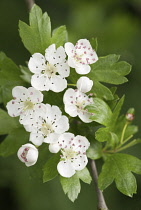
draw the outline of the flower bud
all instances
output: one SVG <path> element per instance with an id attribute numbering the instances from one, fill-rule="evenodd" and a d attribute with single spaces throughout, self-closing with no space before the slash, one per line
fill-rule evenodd
<path id="1" fill-rule="evenodd" d="M 127 111 L 126 118 L 128 121 L 133 121 L 134 119 L 134 111 L 135 113 L 134 108 L 131 108 Z"/>
<path id="2" fill-rule="evenodd" d="M 30 166 L 34 165 L 37 161 L 38 157 L 38 150 L 34 145 L 30 144 L 24 144 L 26 145 L 22 145 L 22 147 L 20 147 L 17 153 L 18 157 L 21 161 L 25 163 L 26 166 Z"/>
<path id="3" fill-rule="evenodd" d="M 84 77 L 81 77 L 78 79 L 77 84 L 76 83 L 78 89 L 82 92 L 85 93 L 90 91 L 93 85 L 93 81 L 91 80 L 87 77 L 83 76 Z"/>

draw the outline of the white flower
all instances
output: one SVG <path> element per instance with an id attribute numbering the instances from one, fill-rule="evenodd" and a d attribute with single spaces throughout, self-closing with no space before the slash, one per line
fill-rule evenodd
<path id="1" fill-rule="evenodd" d="M 65 106 L 65 112 L 69 114 L 70 116 L 74 117 L 78 116 L 83 122 L 88 123 L 92 122 L 93 121 L 89 119 L 91 115 L 91 113 L 88 113 L 87 110 L 83 109 L 86 108 L 84 107 L 93 103 L 93 99 L 88 97 L 85 93 L 83 93 L 77 89 L 74 89 L 70 88 L 68 89 L 67 89 L 64 95 L 63 99 Z"/>
<path id="2" fill-rule="evenodd" d="M 81 77 L 80 77 L 77 82 L 77 84 L 76 84 L 78 89 L 82 92 L 85 93 L 90 91 L 93 85 L 93 81 L 91 80 L 87 77 L 83 77 L 85 76 Z"/>
<path id="3" fill-rule="evenodd" d="M 30 132 L 30 141 L 36 145 L 40 146 L 43 142 L 48 143 L 55 143 L 53 142 L 57 140 L 60 135 L 69 129 L 69 124 L 68 119 L 66 116 L 62 116 L 61 110 L 56 106 L 52 106 L 48 104 L 46 104 L 45 107 L 46 107 L 46 111 L 39 114 L 36 118 L 36 120 L 33 120 L 31 125 L 29 125 L 25 126 L 25 129 Z"/>
<path id="4" fill-rule="evenodd" d="M 76 72 L 79 74 L 88 74 L 90 72 L 91 68 L 89 65 L 95 63 L 98 59 L 98 57 L 96 53 L 92 48 L 90 42 L 86 39 L 81 39 L 76 43 L 75 47 L 72 43 L 68 42 L 65 45 L 65 50 L 68 56 L 68 65 L 73 68 L 75 68 Z"/>
<path id="5" fill-rule="evenodd" d="M 57 169 L 60 175 L 64 177 L 70 177 L 74 175 L 76 171 L 82 170 L 82 169 L 87 165 L 88 161 L 86 154 L 86 151 L 90 145 L 90 144 L 86 137 L 85 137 L 78 135 L 75 138 L 74 134 L 70 133 L 63 133 L 59 138 L 57 143 L 60 148 L 62 155 L 61 154 L 61 159 L 57 166 Z M 57 147 L 55 144 L 53 145 L 56 147 Z M 58 152 L 57 150 L 56 152 Z M 53 149 L 53 146 L 52 147 Z"/>
<path id="6" fill-rule="evenodd" d="M 30 144 L 24 144 L 26 145 L 22 145 L 22 147 L 20 147 L 17 153 L 18 157 L 21 161 L 25 163 L 26 166 L 30 166 L 34 165 L 37 161 L 38 157 L 38 150 L 34 145 Z"/>
<path id="7" fill-rule="evenodd" d="M 40 113 L 40 112 L 44 110 L 44 104 L 40 103 L 43 101 L 43 94 L 38 90 L 32 87 L 26 88 L 21 86 L 17 86 L 12 89 L 12 94 L 14 98 L 14 99 L 8 102 L 7 105 L 8 113 L 11 117 L 15 117 L 20 116 L 20 118 L 19 120 L 21 124 L 29 124 L 31 120 L 35 117 L 38 112 Z"/>
<path id="8" fill-rule="evenodd" d="M 33 54 L 29 61 L 28 66 L 31 72 L 35 73 L 34 74 L 32 77 L 31 82 L 32 86 L 41 91 L 46 90 L 46 91 L 51 90 L 55 92 L 60 92 L 64 90 L 67 86 L 67 82 L 65 78 L 66 77 L 68 77 L 70 73 L 70 68 L 67 63 L 65 57 L 66 59 L 66 56 L 64 48 L 61 45 L 56 51 L 55 46 L 55 44 L 52 44 L 46 49 L 45 54 L 45 58 L 42 54 L 38 53 Z"/>

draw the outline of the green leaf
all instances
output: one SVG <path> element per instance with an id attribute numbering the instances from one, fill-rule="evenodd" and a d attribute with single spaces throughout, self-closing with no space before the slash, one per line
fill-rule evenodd
<path id="1" fill-rule="evenodd" d="M 53 31 L 52 37 L 51 40 L 51 44 L 54 44 L 55 43 L 57 48 L 65 44 L 66 41 L 67 43 L 68 38 L 68 34 L 66 28 L 66 26 L 61 26 L 59 27 Z"/>
<path id="2" fill-rule="evenodd" d="M 79 179 L 77 175 L 76 173 L 75 175 L 71 176 L 73 177 L 67 178 L 60 176 L 60 180 L 64 193 L 67 194 L 69 199 L 73 202 L 76 200 L 74 199 L 77 199 L 79 192 L 80 194 L 81 187 Z"/>
<path id="3" fill-rule="evenodd" d="M 28 25 L 25 23 L 21 21 L 19 21 L 19 30 L 20 36 L 24 45 L 28 51 L 32 54 L 37 52 L 40 53 L 44 54 L 46 48 L 50 45 L 51 33 L 51 25 L 49 16 L 45 13 L 43 14 L 41 9 L 40 8 L 40 7 L 35 4 L 34 5 L 31 10 L 29 19 L 30 25 Z"/>
<path id="4" fill-rule="evenodd" d="M 0 110 L 0 135 L 3 135 L 8 134 L 5 139 L 4 139 L 0 145 L 0 156 L 2 156 L 6 157 L 13 154 L 18 150 L 21 145 L 27 142 L 28 142 L 29 138 L 29 133 L 27 133 L 23 127 L 19 124 L 18 118 L 13 118 L 8 115 L 7 112 L 1 109 Z"/>
<path id="5" fill-rule="evenodd" d="M 106 126 L 106 128 L 100 128 L 96 131 L 95 136 L 96 140 L 99 140 L 97 141 L 102 142 L 107 141 L 111 139 L 111 135 L 109 130 Z"/>
<path id="6" fill-rule="evenodd" d="M 98 98 L 94 98 L 94 100 L 93 104 L 92 104 L 88 106 L 86 106 L 86 109 L 88 109 L 88 113 L 89 112 L 94 114 L 89 118 L 92 119 L 94 121 L 95 121 L 103 125 L 108 126 L 109 123 L 111 119 L 112 113 L 110 108 L 109 107 L 102 99 Z"/>
<path id="7" fill-rule="evenodd" d="M 46 160 L 48 160 L 51 156 L 52 155 L 49 151 L 48 148 L 48 144 L 44 143 L 46 144 L 43 144 L 39 147 L 38 148 L 39 154 L 38 159 L 36 164 L 31 167 L 28 167 L 27 169 L 30 176 L 30 178 L 35 178 L 39 180 L 42 185 L 43 179 L 43 168 L 46 162 Z"/>
<path id="8" fill-rule="evenodd" d="M 14 129 L 19 127 L 19 123 L 17 118 L 13 118 L 9 116 L 7 112 L 1 109 L 0 110 L 0 135 L 8 134 Z"/>
<path id="9" fill-rule="evenodd" d="M 6 104 L 12 97 L 12 89 L 14 86 L 23 85 L 23 87 L 25 83 L 23 81 L 20 77 L 21 72 L 20 71 L 19 67 L 9 58 L 3 53 L 1 51 L 0 56 L 0 82 L 2 102 L 6 105 Z"/>
<path id="10" fill-rule="evenodd" d="M 109 156 L 104 164 L 102 168 L 102 171 L 99 177 L 98 184 L 99 182 L 99 187 L 102 191 L 103 190 L 109 186 L 113 181 L 115 181 L 117 189 L 124 194 L 128 196 L 132 197 L 133 194 L 136 193 L 137 186 L 136 185 L 136 180 L 134 176 L 131 172 L 138 173 L 136 174 L 141 174 L 141 160 L 135 157 L 130 155 L 124 154 L 118 153 L 120 154 L 114 154 Z"/>
<path id="11" fill-rule="evenodd" d="M 111 118 L 111 126 L 114 127 L 116 125 L 117 121 L 118 118 L 122 107 L 124 102 L 125 97 L 123 96 L 118 102 L 113 112 L 113 114 Z"/>
<path id="12" fill-rule="evenodd" d="M 30 70 L 27 68 L 29 67 L 21 66 L 20 67 L 22 73 L 23 74 L 19 76 L 24 80 L 22 81 L 24 81 L 28 83 L 31 83 L 31 78 L 32 74 Z"/>
<path id="13" fill-rule="evenodd" d="M 26 132 L 24 128 L 20 127 L 22 128 L 17 128 L 13 129 L 0 145 L 0 156 L 6 157 L 13 154 L 17 152 L 20 147 L 24 144 L 28 142 L 29 138 L 29 133 Z"/>
<path id="14" fill-rule="evenodd" d="M 76 172 L 77 175 L 79 179 L 80 179 L 84 182 L 88 184 L 90 184 L 92 180 L 91 176 L 88 169 L 85 167 L 83 170 L 79 171 Z"/>
<path id="15" fill-rule="evenodd" d="M 96 141 L 92 142 L 91 142 L 90 146 L 87 151 L 87 157 L 91 159 L 95 159 L 93 160 L 98 159 L 102 156 L 102 146 L 100 142 Z"/>
<path id="16" fill-rule="evenodd" d="M 98 43 L 97 38 L 91 38 L 90 41 L 90 43 L 92 47 L 96 52 L 98 48 Z"/>
<path id="17" fill-rule="evenodd" d="M 132 125 L 128 125 L 128 126 L 125 132 L 124 139 L 126 139 L 132 135 L 136 134 L 138 131 L 138 126 Z"/>
<path id="18" fill-rule="evenodd" d="M 57 166 L 58 163 L 60 159 L 60 153 L 58 153 L 56 154 L 49 159 L 44 166 L 43 171 L 43 182 L 46 182 L 51 180 L 57 176 L 58 175 Z"/>
<path id="19" fill-rule="evenodd" d="M 88 77 L 94 80 L 94 83 L 93 90 L 97 97 L 102 97 L 106 99 L 107 100 L 112 100 L 113 98 L 110 91 L 106 90 L 109 88 L 105 88 L 105 93 L 103 86 L 100 86 L 99 83 L 101 82 L 119 85 L 117 84 L 122 84 L 128 81 L 126 77 L 123 76 L 126 76 L 131 70 L 131 66 L 127 63 L 122 61 L 118 62 L 120 56 L 116 55 L 107 55 L 109 56 L 101 57 L 100 57 L 98 61 L 95 63 L 91 65 L 91 70 L 89 74 L 88 73 Z M 96 90 L 95 87 L 95 83 L 96 85 Z"/>
<path id="20" fill-rule="evenodd" d="M 94 92 L 95 96 L 99 97 L 100 98 L 104 98 L 106 100 L 113 100 L 114 98 L 112 93 L 109 88 L 108 88 L 99 82 L 94 78 L 93 81 L 94 79 L 94 84 L 92 88 L 91 92 Z"/>

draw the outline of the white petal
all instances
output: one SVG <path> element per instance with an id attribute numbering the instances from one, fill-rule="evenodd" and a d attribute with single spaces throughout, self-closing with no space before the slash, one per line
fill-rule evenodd
<path id="1" fill-rule="evenodd" d="M 61 46 L 59 48 L 58 47 L 56 51 L 55 46 L 55 44 L 53 44 L 51 45 L 47 48 L 45 52 L 46 52 L 45 55 L 46 59 L 49 63 L 55 65 L 53 64 L 62 63 L 64 61 L 66 56 L 64 48 Z"/>
<path id="2" fill-rule="evenodd" d="M 49 147 L 49 151 L 52 153 L 58 153 L 60 149 L 60 146 L 58 144 L 54 143 L 52 144 L 50 144 Z"/>
<path id="3" fill-rule="evenodd" d="M 27 99 L 28 95 L 28 91 L 25 87 L 21 86 L 17 86 L 12 89 L 12 94 L 15 100 L 16 99 L 18 101 L 25 101 Z"/>
<path id="4" fill-rule="evenodd" d="M 58 61 L 57 64 L 59 62 L 60 63 L 65 60 L 66 56 L 65 49 L 61 46 L 57 48 L 56 53 L 56 57 L 58 57 Z"/>
<path id="5" fill-rule="evenodd" d="M 88 74 L 90 72 L 91 68 L 89 65 L 84 65 L 82 64 L 76 67 L 75 68 L 76 72 L 79 74 Z"/>
<path id="6" fill-rule="evenodd" d="M 26 147 L 21 146 L 23 147 L 20 147 L 17 153 L 18 159 L 19 157 L 20 161 L 25 162 L 25 161 L 21 156 L 25 148 Z"/>
<path id="7" fill-rule="evenodd" d="M 66 43 L 65 44 L 65 50 L 67 54 L 67 55 L 72 57 L 74 54 L 74 45 L 72 43 L 68 42 Z"/>
<path id="8" fill-rule="evenodd" d="M 45 59 L 45 58 L 42 54 L 38 53 L 34 53 L 36 54 L 33 54 L 29 61 L 28 66 L 31 72 L 38 74 L 39 73 L 46 68 Z"/>
<path id="9" fill-rule="evenodd" d="M 32 132 L 32 127 L 34 127 L 30 124 L 26 125 L 23 125 L 26 131 L 28 132 Z"/>
<path id="10" fill-rule="evenodd" d="M 38 157 L 38 150 L 36 149 L 30 148 L 28 152 L 27 153 L 26 157 L 28 162 L 25 162 L 26 166 L 30 166 L 34 165 L 37 161 Z"/>
<path id="11" fill-rule="evenodd" d="M 56 133 L 61 134 L 68 130 L 69 128 L 69 122 L 67 117 L 65 116 L 63 116 L 53 124 L 53 127 Z"/>
<path id="12" fill-rule="evenodd" d="M 58 106 L 54 106 L 53 104 L 52 108 L 49 104 L 49 107 L 47 103 L 46 105 L 47 109 L 46 107 L 47 112 L 46 110 L 46 115 L 50 123 L 54 122 L 59 119 L 60 119 L 62 113 Z"/>
<path id="13" fill-rule="evenodd" d="M 42 74 L 40 75 L 33 75 L 31 79 L 31 82 L 32 86 L 38 90 L 42 91 L 46 90 L 47 92 L 49 89 L 49 81 L 48 77 L 47 77 Z"/>
<path id="14" fill-rule="evenodd" d="M 16 100 L 12 100 L 8 102 L 6 106 L 7 110 L 8 110 L 8 114 L 12 117 L 16 117 L 20 115 L 20 112 L 23 110 L 19 107 L 21 107 L 19 103 L 18 104 Z"/>
<path id="15" fill-rule="evenodd" d="M 66 161 L 60 161 L 57 166 L 57 169 L 59 173 L 61 176 L 69 178 L 70 177 L 74 175 L 75 173 L 75 171 L 70 162 Z"/>
<path id="16" fill-rule="evenodd" d="M 44 137 L 44 142 L 47 143 L 52 143 L 50 144 L 54 143 L 58 143 L 57 142 L 60 136 L 60 134 L 55 133 L 52 133 L 48 134 L 48 135 L 45 139 Z"/>
<path id="17" fill-rule="evenodd" d="M 74 169 L 80 171 L 78 170 L 83 170 L 81 169 L 85 168 L 86 164 L 87 166 L 88 160 L 86 155 L 80 155 L 82 154 L 75 156 L 73 163 L 72 161 L 71 163 Z"/>
<path id="18" fill-rule="evenodd" d="M 50 87 L 49 85 L 50 90 L 54 91 L 55 92 L 60 92 L 64 90 L 67 86 L 67 82 L 66 79 L 65 79 L 58 75 L 55 76 L 51 78 Z"/>
<path id="19" fill-rule="evenodd" d="M 34 133 L 30 133 L 30 141 L 34 144 L 38 146 L 39 146 L 43 143 L 44 139 L 43 135 L 42 134 Z"/>
<path id="20" fill-rule="evenodd" d="M 88 113 L 84 110 L 85 111 L 79 111 L 78 114 L 79 117 L 83 122 L 88 123 L 93 122 L 91 121 L 93 120 L 89 119 L 91 115 L 92 114 Z"/>
<path id="21" fill-rule="evenodd" d="M 29 97 L 33 103 L 41 103 L 43 100 L 43 94 L 38 90 L 33 87 L 29 87 L 28 89 L 28 93 Z"/>
<path id="22" fill-rule="evenodd" d="M 70 148 L 71 147 L 71 143 L 74 139 L 74 134 L 67 132 L 65 133 L 60 135 L 59 140 L 58 138 L 58 142 L 59 146 L 63 149 L 64 148 Z"/>
<path id="23" fill-rule="evenodd" d="M 74 104 L 74 103 L 76 100 L 76 91 L 74 89 L 70 88 L 68 89 L 67 89 L 63 97 L 63 102 L 66 103 Z"/>
<path id="24" fill-rule="evenodd" d="M 76 106 L 74 105 L 65 104 L 65 112 L 67 113 L 72 117 L 76 117 L 78 115 L 78 111 Z"/>
<path id="25" fill-rule="evenodd" d="M 34 119 L 40 116 L 45 116 L 46 110 L 46 105 L 42 103 L 38 104 L 35 104 L 33 110 L 34 110 L 33 113 L 33 117 Z"/>
<path id="26" fill-rule="evenodd" d="M 75 59 L 71 57 L 68 57 L 68 65 L 73 68 L 76 68 L 77 67 L 77 63 Z"/>
<path id="27" fill-rule="evenodd" d="M 83 136 L 77 135 L 74 139 L 73 143 L 74 143 L 75 146 L 73 146 L 73 150 L 76 150 L 74 151 L 82 153 L 86 152 L 87 148 L 88 149 L 90 145 L 90 143 L 87 138 Z"/>
<path id="28" fill-rule="evenodd" d="M 93 81 L 91 80 L 87 77 L 83 77 L 85 76 L 81 77 L 80 77 L 77 82 L 77 87 L 80 91 L 85 93 L 90 91 L 93 85 Z"/>
<path id="29" fill-rule="evenodd" d="M 27 110 L 23 112 L 20 116 L 19 122 L 24 125 L 27 125 L 32 123 L 33 117 L 33 110 Z"/>
<path id="30" fill-rule="evenodd" d="M 69 63 L 63 62 L 65 63 L 56 64 L 57 71 L 61 76 L 62 78 L 67 77 L 70 75 L 70 68 L 68 64 Z"/>

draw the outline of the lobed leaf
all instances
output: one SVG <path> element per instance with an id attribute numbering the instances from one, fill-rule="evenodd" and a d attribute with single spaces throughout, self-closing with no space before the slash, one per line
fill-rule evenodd
<path id="1" fill-rule="evenodd" d="M 77 174 L 73 175 L 72 177 L 68 178 L 67 178 L 60 176 L 60 182 L 62 186 L 64 193 L 67 194 L 68 198 L 73 202 L 76 200 L 74 199 L 77 199 L 79 192 L 80 194 L 81 187 L 79 177 L 78 178 Z"/>
<path id="2" fill-rule="evenodd" d="M 18 118 L 13 118 L 9 116 L 7 112 L 1 109 L 0 110 L 0 135 L 9 134 L 12 130 L 17 128 L 19 127 L 19 123 L 17 119 Z"/>
<path id="3" fill-rule="evenodd" d="M 58 175 L 57 166 L 58 163 L 60 159 L 60 153 L 58 153 L 56 154 L 49 159 L 46 163 L 43 168 L 43 182 L 46 182 L 51 180 L 57 176 Z"/>
<path id="4" fill-rule="evenodd" d="M 55 43 L 57 48 L 64 45 L 65 43 L 66 41 L 67 43 L 68 38 L 68 34 L 66 28 L 66 26 L 61 26 L 59 27 L 53 31 L 53 32 L 51 40 L 51 44 L 54 44 Z"/>
<path id="5" fill-rule="evenodd" d="M 44 54 L 46 48 L 50 45 L 51 33 L 51 25 L 49 16 L 45 13 L 43 14 L 41 9 L 40 8 L 40 7 L 35 4 L 34 5 L 31 10 L 29 20 L 29 25 L 21 21 L 19 21 L 19 30 L 20 36 L 25 47 L 31 54 L 37 53 L 36 52 Z"/>
<path id="6" fill-rule="evenodd" d="M 21 146 L 22 145 L 26 143 L 27 143 L 27 142 L 29 138 L 29 133 L 26 132 L 24 128 L 20 127 L 18 128 L 13 129 L 0 145 L 0 156 L 6 157 L 11 155 L 17 152 L 18 150 Z"/>
<path id="7" fill-rule="evenodd" d="M 2 52 L 0 54 L 0 82 L 1 96 L 1 100 L 6 106 L 6 104 L 10 99 L 11 101 L 12 95 L 12 88 L 15 86 L 21 85 L 21 86 L 25 84 L 21 78 L 20 77 L 21 72 L 20 71 L 19 67 L 9 58 Z"/>
<path id="8" fill-rule="evenodd" d="M 87 151 L 87 153 L 86 153 L 88 158 L 92 159 L 96 160 L 94 159 L 99 159 L 102 155 L 102 146 L 100 142 L 96 141 L 92 142 L 91 142 L 90 146 Z"/>
<path id="9" fill-rule="evenodd" d="M 98 98 L 94 98 L 94 100 L 93 104 L 87 106 L 85 107 L 89 110 L 87 111 L 94 114 L 89 118 L 92 119 L 94 121 L 95 121 L 103 125 L 108 126 L 108 125 L 110 121 L 112 116 L 112 112 L 110 108 L 102 99 Z"/>
<path id="10" fill-rule="evenodd" d="M 131 70 L 131 66 L 127 63 L 122 61 L 118 62 L 120 56 L 118 55 L 112 54 L 114 55 L 110 55 L 103 57 L 99 57 L 99 60 L 95 63 L 91 65 L 91 71 L 88 75 L 88 77 L 94 80 L 94 84 L 93 89 L 92 89 L 96 96 L 101 98 L 105 98 L 107 100 L 112 100 L 113 98 L 112 92 L 106 87 L 103 85 L 99 85 L 101 84 L 100 82 L 108 83 L 110 84 L 114 84 L 119 85 L 117 84 L 122 84 L 128 81 L 126 77 L 123 76 L 126 76 Z"/>
<path id="11" fill-rule="evenodd" d="M 136 185 L 136 180 L 132 173 L 130 172 L 138 173 L 136 174 L 141 174 L 141 160 L 133 156 L 125 154 L 119 153 L 111 155 L 106 159 L 106 161 L 102 167 L 102 171 L 100 175 L 99 176 L 99 181 L 98 179 L 99 187 L 102 191 L 103 190 L 109 186 L 113 181 L 115 181 L 117 189 L 124 194 L 128 196 L 132 197 L 133 194 L 136 193 L 137 186 Z"/>
<path id="12" fill-rule="evenodd" d="M 88 169 L 87 168 L 86 166 L 83 170 L 79 171 L 76 172 L 77 175 L 79 179 L 80 179 L 84 182 L 88 184 L 90 184 L 92 180 L 91 176 Z"/>

